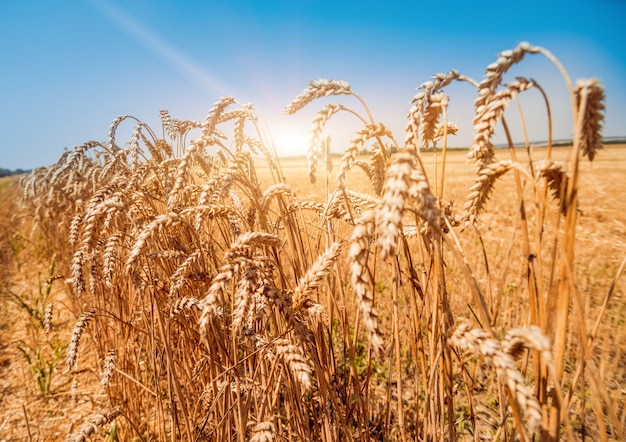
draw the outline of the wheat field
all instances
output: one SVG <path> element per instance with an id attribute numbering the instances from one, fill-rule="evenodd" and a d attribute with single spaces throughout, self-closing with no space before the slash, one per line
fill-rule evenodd
<path id="1" fill-rule="evenodd" d="M 3 336 L 8 337 L 1 354 L 0 440 L 287 441 L 624 440 L 626 417 L 626 305 L 620 276 L 625 262 L 626 215 L 619 194 L 626 152 L 622 146 L 602 146 L 603 88 L 597 79 L 573 80 L 547 49 L 524 43 L 501 53 L 479 82 L 452 70 L 422 83 L 407 112 L 406 129 L 401 136 L 374 119 L 365 101 L 345 81 L 313 80 L 284 110 L 296 116 L 303 107 L 318 106 L 306 159 L 280 159 L 261 134 L 255 109 L 228 96 L 217 101 L 202 121 L 177 120 L 161 110 L 162 128 L 152 128 L 131 115 L 114 119 L 106 141 L 90 141 L 64 153 L 57 163 L 1 184 Z M 570 146 L 513 146 L 495 148 L 492 139 L 497 126 L 508 133 L 506 108 L 528 90 L 539 90 L 550 107 L 549 95 L 536 80 L 520 78 L 504 82 L 508 69 L 528 56 L 546 56 L 559 69 L 570 92 L 573 140 Z M 467 150 L 447 149 L 448 138 L 459 129 L 448 121 L 446 87 L 456 81 L 476 89 L 473 143 Z M 332 136 L 323 129 L 330 118 L 358 118 L 363 125 L 339 156 L 331 153 Z M 120 124 L 133 127 L 130 140 L 117 140 Z M 318 104 L 319 99 L 331 97 L 338 103 Z"/>

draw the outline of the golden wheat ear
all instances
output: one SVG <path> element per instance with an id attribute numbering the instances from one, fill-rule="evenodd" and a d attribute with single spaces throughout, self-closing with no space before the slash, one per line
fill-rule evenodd
<path id="1" fill-rule="evenodd" d="M 290 103 L 286 106 L 284 112 L 290 115 L 294 114 L 315 99 L 327 96 L 352 94 L 350 86 L 346 81 L 336 80 L 318 79 L 309 83 L 309 87 L 302 92 Z"/>
<path id="2" fill-rule="evenodd" d="M 604 89 L 597 79 L 581 79 L 576 81 L 575 93 L 577 108 L 577 114 L 582 116 L 582 122 L 577 134 L 577 142 L 584 156 L 586 156 L 592 162 L 598 150 L 602 149 L 602 137 L 601 133 L 605 107 L 604 102 Z"/>

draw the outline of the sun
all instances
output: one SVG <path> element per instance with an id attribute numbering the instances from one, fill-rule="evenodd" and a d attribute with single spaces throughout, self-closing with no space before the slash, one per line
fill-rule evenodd
<path id="1" fill-rule="evenodd" d="M 301 130 L 296 127 L 281 125 L 280 129 L 274 132 L 272 135 L 276 150 L 279 156 L 301 156 L 306 155 L 308 143 L 309 143 L 310 135 L 307 130 Z"/>

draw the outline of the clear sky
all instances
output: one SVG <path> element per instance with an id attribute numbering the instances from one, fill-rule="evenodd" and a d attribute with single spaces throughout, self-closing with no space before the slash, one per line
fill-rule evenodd
<path id="1" fill-rule="evenodd" d="M 307 132 L 313 115 L 325 102 L 314 103 L 296 116 L 283 116 L 282 110 L 310 81 L 321 78 L 345 80 L 368 103 L 375 119 L 388 125 L 401 143 L 409 103 L 419 85 L 436 73 L 456 69 L 478 81 L 498 53 L 523 41 L 549 49 L 563 64 L 572 78 L 599 77 L 606 88 L 605 136 L 626 136 L 626 0 L 527 0 L 523 2 L 491 1 L 426 1 L 213 0 L 0 0 L 0 168 L 30 168 L 54 163 L 64 150 L 91 140 L 106 140 L 110 122 L 119 114 L 130 114 L 160 129 L 159 109 L 168 109 L 173 118 L 202 120 L 217 99 L 230 94 L 242 103 L 252 103 L 264 118 L 280 154 L 305 154 Z M 510 78 L 519 75 L 535 78 L 548 92 L 554 117 L 554 138 L 571 137 L 571 113 L 565 87 L 556 69 L 541 56 L 530 56 L 511 72 Z M 475 91 L 469 85 L 459 84 L 447 90 L 451 98 L 449 117 L 462 128 L 451 145 L 468 146 L 472 137 L 471 121 Z M 545 109 L 538 105 L 538 92 L 529 92 L 521 100 L 531 139 L 546 138 Z M 351 126 L 347 115 L 329 127 L 329 135 Z M 346 145 L 339 134 L 332 144 L 339 151 Z M 360 110 L 355 100 L 336 100 Z"/>

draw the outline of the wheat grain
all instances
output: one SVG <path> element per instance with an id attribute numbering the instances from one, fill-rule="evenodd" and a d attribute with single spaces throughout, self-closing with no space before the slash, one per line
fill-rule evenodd
<path id="1" fill-rule="evenodd" d="M 433 135 L 432 141 L 437 142 L 444 137 L 444 134 L 449 135 L 454 135 L 458 132 L 459 128 L 456 124 L 452 123 L 446 123 L 448 124 L 439 123 Z"/>
<path id="2" fill-rule="evenodd" d="M 541 358 L 544 363 L 549 364 L 553 362 L 552 353 L 552 346 L 550 340 L 541 330 L 538 326 L 531 326 L 527 327 L 516 328 L 507 330 L 506 334 L 502 342 L 502 349 L 504 352 L 514 356 L 518 354 L 521 348 L 527 348 L 535 350 L 539 353 Z"/>
<path id="3" fill-rule="evenodd" d="M 276 352 L 277 356 L 281 357 L 284 362 L 293 376 L 304 388 L 304 390 L 309 390 L 311 386 L 311 377 L 312 369 L 306 360 L 299 347 L 284 339 L 278 339 L 276 342 Z"/>
<path id="4" fill-rule="evenodd" d="M 577 109 L 577 114 L 583 113 L 583 115 L 581 127 L 577 127 L 576 134 L 579 147 L 584 155 L 592 162 L 598 150 L 602 149 L 602 137 L 601 133 L 604 116 L 603 112 L 605 108 L 604 103 L 604 89 L 597 79 L 579 79 L 576 83 L 575 94 Z M 584 109 L 580 108 L 586 103 Z"/>
<path id="5" fill-rule="evenodd" d="M 373 210 L 368 210 L 363 213 L 356 222 L 355 226 L 350 239 L 350 246 L 348 252 L 348 257 L 350 277 L 351 284 L 357 300 L 357 304 L 361 312 L 367 332 L 369 344 L 377 355 L 382 350 L 383 344 L 382 334 L 378 324 L 378 314 L 374 306 L 374 300 L 372 288 L 372 278 L 367 264 L 369 251 L 369 243 L 374 233 L 374 223 L 376 215 Z"/>
<path id="6" fill-rule="evenodd" d="M 402 231 L 402 214 L 409 197 L 417 202 L 417 211 L 430 225 L 437 226 L 440 216 L 435 197 L 431 194 L 429 186 L 424 176 L 418 169 L 414 151 L 406 151 L 394 155 L 387 174 L 387 179 L 384 185 L 380 208 L 376 210 L 375 222 L 376 222 L 377 243 L 383 258 L 387 258 L 394 252 L 399 237 Z"/>
<path id="7" fill-rule="evenodd" d="M 483 167 L 492 162 L 493 162 L 495 154 L 491 138 L 495 130 L 496 124 L 501 120 L 506 108 L 513 99 L 520 93 L 529 89 L 534 86 L 534 82 L 518 76 L 517 80 L 505 84 L 505 89 L 498 92 L 494 92 L 490 93 L 489 100 L 485 99 L 484 104 L 476 105 L 474 121 L 475 134 L 467 157 L 476 161 L 479 167 Z"/>
<path id="8" fill-rule="evenodd" d="M 165 131 L 172 140 L 176 138 L 176 132 L 172 123 L 171 117 L 168 111 L 166 110 L 160 110 L 160 116 L 162 124 L 162 126 Z"/>
<path id="9" fill-rule="evenodd" d="M 121 232 L 114 234 L 107 240 L 102 258 L 103 260 L 103 273 L 105 285 L 110 288 L 113 288 L 112 279 L 118 255 L 118 248 L 119 242 L 123 235 Z"/>
<path id="10" fill-rule="evenodd" d="M 545 178 L 552 195 L 555 200 L 559 202 L 560 211 L 564 216 L 567 212 L 567 200 L 564 195 L 568 185 L 568 178 L 567 174 L 561 165 L 549 160 L 544 160 L 536 163 L 535 170 L 537 171 L 538 175 Z"/>
<path id="11" fill-rule="evenodd" d="M 374 137 L 384 137 L 382 136 L 392 137 L 391 131 L 387 127 L 379 123 L 377 124 L 370 124 L 358 132 L 356 136 L 352 139 L 341 160 L 336 180 L 339 188 L 344 189 L 346 183 L 348 171 L 352 168 L 356 160 L 357 155 L 365 143 L 365 142 Z"/>
<path id="12" fill-rule="evenodd" d="M 176 296 L 178 292 L 183 286 L 185 282 L 185 279 L 190 270 L 191 266 L 199 259 L 201 255 L 201 251 L 197 250 L 189 255 L 170 277 L 171 285 L 170 284 L 169 296 L 171 300 Z"/>
<path id="13" fill-rule="evenodd" d="M 100 374 L 100 383 L 105 389 L 109 384 L 112 376 L 114 372 L 116 367 L 116 363 L 117 353 L 113 350 L 108 350 L 107 354 L 103 363 L 103 370 Z"/>
<path id="14" fill-rule="evenodd" d="M 294 307 L 296 310 L 308 300 L 321 283 L 323 279 L 328 273 L 330 267 L 338 258 L 341 251 L 341 241 L 336 241 L 321 255 L 320 255 L 309 269 L 303 278 L 299 281 L 298 285 L 294 291 L 293 299 Z"/>
<path id="15" fill-rule="evenodd" d="M 73 329 L 70 341 L 67 352 L 67 358 L 66 362 L 70 369 L 71 370 L 74 366 L 77 359 L 79 346 L 82 335 L 84 331 L 89 323 L 95 316 L 95 310 L 91 310 L 82 314 L 78 321 L 76 323 Z"/>
<path id="16" fill-rule="evenodd" d="M 83 220 L 83 215 L 81 212 L 77 212 L 71 220 L 69 232 L 69 236 L 68 240 L 71 245 L 76 245 L 78 241 L 79 232 L 80 230 L 80 226 Z"/>
<path id="17" fill-rule="evenodd" d="M 454 333 L 450 336 L 450 341 L 453 345 L 462 350 L 469 350 L 482 356 L 493 365 L 498 376 L 510 391 L 512 397 L 525 413 L 528 421 L 528 426 L 532 434 L 541 425 L 541 408 L 537 400 L 525 383 L 524 377 L 516 367 L 511 355 L 502 350 L 501 343 L 492 337 L 483 329 L 471 329 L 469 324 L 465 323 L 458 326 Z M 519 336 L 518 332 L 515 336 Z"/>
<path id="18" fill-rule="evenodd" d="M 121 410 L 115 410 L 109 413 L 100 413 L 89 416 L 76 432 L 69 435 L 66 442 L 86 442 L 90 440 L 90 436 L 95 435 L 98 431 L 100 427 L 108 423 L 110 423 L 121 414 Z"/>
<path id="19" fill-rule="evenodd" d="M 82 248 L 76 251 L 72 259 L 71 265 L 72 279 L 74 290 L 77 298 L 80 299 L 83 295 L 85 291 L 85 282 L 83 270 L 84 252 Z"/>
<path id="20" fill-rule="evenodd" d="M 322 143 L 321 137 L 324 127 L 327 122 L 333 115 L 341 110 L 348 110 L 344 106 L 330 103 L 326 105 L 323 109 L 318 112 L 313 120 L 312 126 L 310 130 L 311 135 L 307 151 L 307 173 L 311 183 L 316 183 L 316 172 L 317 162 L 321 152 L 320 147 Z"/>
<path id="21" fill-rule="evenodd" d="M 404 145 L 409 148 L 416 150 L 418 146 L 418 133 L 422 125 L 422 121 L 421 117 L 425 112 L 431 102 L 431 96 L 435 94 L 454 80 L 474 82 L 467 77 L 460 75 L 458 71 L 454 70 L 450 70 L 447 74 L 440 73 L 433 76 L 433 79 L 423 83 L 417 89 L 424 89 L 417 93 L 411 101 L 412 106 L 407 117 L 407 124 L 405 128 L 405 138 Z M 424 139 L 428 139 L 427 135 Z"/>
<path id="22" fill-rule="evenodd" d="M 261 213 L 266 213 L 269 208 L 270 201 L 276 196 L 283 195 L 289 198 L 294 198 L 294 194 L 292 190 L 290 185 L 283 183 L 277 183 L 268 187 L 263 193 L 259 201 L 259 204 Z"/>
<path id="23" fill-rule="evenodd" d="M 251 266 L 244 270 L 241 278 L 238 283 L 233 296 L 234 300 L 232 326 L 235 331 L 239 331 L 244 321 L 248 315 L 252 298 L 251 294 L 255 291 L 255 286 L 257 278 L 258 278 L 257 273 L 259 269 Z"/>
<path id="24" fill-rule="evenodd" d="M 248 252 L 251 248 L 259 246 L 266 246 L 275 247 L 279 246 L 281 241 L 279 237 L 273 234 L 262 232 L 253 232 L 246 232 L 240 235 L 231 245 L 228 251 L 224 253 L 224 259 L 228 262 L 233 262 L 236 257 L 243 256 L 249 256 Z"/>
<path id="25" fill-rule="evenodd" d="M 312 101 L 312 100 L 326 96 L 346 94 L 352 94 L 349 84 L 344 81 L 320 79 L 309 82 L 309 87 L 302 92 L 290 103 L 286 106 L 284 112 L 287 114 L 292 115 Z"/>
<path id="26" fill-rule="evenodd" d="M 115 141 L 115 137 L 118 126 L 127 118 L 133 118 L 129 115 L 120 115 L 113 120 L 110 126 L 108 136 L 108 142 L 111 147 L 116 150 L 121 149 L 117 145 Z"/>
<path id="27" fill-rule="evenodd" d="M 449 100 L 447 96 L 444 92 L 438 92 L 428 96 L 426 100 L 424 100 L 424 106 L 422 124 L 422 143 L 424 147 L 428 147 L 429 143 L 434 141 L 436 130 L 439 122 L 439 118 L 447 107 Z"/>
<path id="28" fill-rule="evenodd" d="M 272 442 L 274 439 L 274 435 L 275 431 L 273 423 L 270 421 L 258 422 L 260 423 L 255 424 L 252 430 L 252 434 L 250 438 L 250 442 Z"/>
<path id="29" fill-rule="evenodd" d="M 381 143 L 374 143 L 372 149 L 369 160 L 370 164 L 370 170 L 371 172 L 370 181 L 376 195 L 381 196 L 384 182 L 387 168 L 387 163 L 390 157 L 390 150 Z"/>
<path id="30" fill-rule="evenodd" d="M 474 185 L 470 188 L 470 192 L 466 199 L 464 210 L 461 220 L 461 225 L 465 228 L 475 223 L 477 217 L 488 199 L 497 179 L 510 170 L 514 166 L 511 161 L 505 160 L 485 165 L 478 173 Z"/>
<path id="31" fill-rule="evenodd" d="M 42 322 L 43 328 L 45 333 L 48 334 L 51 332 L 52 328 L 53 312 L 54 305 L 51 301 L 50 303 L 48 303 L 45 309 L 43 319 L 42 317 Z"/>
<path id="32" fill-rule="evenodd" d="M 210 136 L 214 135 L 215 129 L 217 124 L 221 121 L 222 115 L 225 109 L 232 104 L 235 103 L 234 97 L 227 96 L 219 99 L 213 106 L 207 115 L 204 121 L 201 126 L 202 132 L 202 138 L 210 137 Z"/>
<path id="33" fill-rule="evenodd" d="M 198 311 L 202 310 L 202 302 L 199 298 L 193 297 L 183 296 L 175 302 L 171 309 L 170 318 L 184 313 L 187 311 Z"/>
<path id="34" fill-rule="evenodd" d="M 166 225 L 170 227 L 170 228 L 181 222 L 181 217 L 176 213 L 170 212 L 168 213 L 159 215 L 146 226 L 137 237 L 126 262 L 126 271 L 130 272 L 132 266 L 145 247 L 146 241 L 158 231 L 162 226 Z"/>

